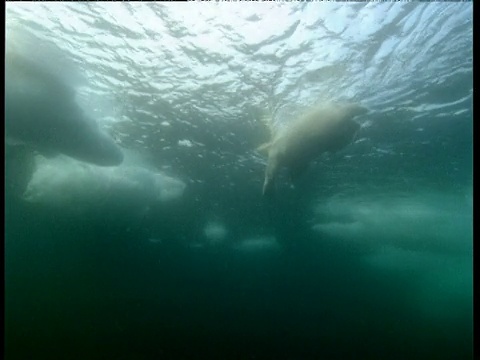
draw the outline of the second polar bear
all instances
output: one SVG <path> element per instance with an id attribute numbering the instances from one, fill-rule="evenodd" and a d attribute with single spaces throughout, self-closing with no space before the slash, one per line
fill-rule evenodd
<path id="1" fill-rule="evenodd" d="M 264 195 L 272 192 L 275 178 L 282 167 L 288 168 L 293 176 L 300 174 L 307 167 L 309 163 L 322 153 L 339 151 L 350 143 L 361 126 L 352 119 L 369 111 L 365 108 L 357 104 L 338 104 L 331 102 L 326 102 L 314 107 L 283 128 L 276 132 L 272 130 L 272 140 L 258 149 L 268 151 L 268 158 L 263 187 Z"/>

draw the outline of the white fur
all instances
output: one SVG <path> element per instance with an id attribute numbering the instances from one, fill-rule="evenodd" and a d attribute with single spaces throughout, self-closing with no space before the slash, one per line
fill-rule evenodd
<path id="1" fill-rule="evenodd" d="M 263 190 L 264 195 L 273 185 L 273 181 L 281 167 L 294 168 L 300 169 L 305 167 L 321 153 L 338 151 L 350 143 L 360 126 L 352 120 L 356 116 L 368 112 L 365 108 L 355 104 L 338 104 L 327 102 L 315 107 L 291 123 L 274 134 L 271 142 L 260 147 L 268 150 L 268 159 Z"/>

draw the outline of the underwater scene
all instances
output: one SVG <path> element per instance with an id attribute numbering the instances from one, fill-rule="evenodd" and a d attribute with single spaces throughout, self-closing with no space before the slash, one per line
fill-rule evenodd
<path id="1" fill-rule="evenodd" d="M 5 32 L 5 320 L 5 359 L 133 359 L 473 359 L 473 2 L 248 2 L 190 2 L 7 2 Z"/>

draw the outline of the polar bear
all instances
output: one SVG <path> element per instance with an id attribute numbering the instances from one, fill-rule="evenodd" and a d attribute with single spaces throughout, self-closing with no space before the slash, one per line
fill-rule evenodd
<path id="1" fill-rule="evenodd" d="M 272 131 L 272 141 L 257 148 L 268 152 L 268 158 L 263 187 L 263 195 L 273 192 L 275 178 L 282 167 L 287 167 L 293 178 L 303 172 L 308 166 L 311 161 L 324 152 L 334 152 L 340 150 L 349 144 L 353 139 L 360 126 L 353 118 L 366 113 L 367 109 L 357 104 L 338 104 L 331 102 L 326 102 L 314 107 L 283 128 L 277 131 Z"/>
<path id="2" fill-rule="evenodd" d="M 63 154 L 85 162 L 101 166 L 116 166 L 122 163 L 124 155 L 121 149 L 111 137 L 101 129 L 95 120 L 87 116 L 76 102 L 75 95 L 75 90 L 65 83 L 54 73 L 48 71 L 31 59 L 10 51 L 5 57 L 5 125 L 6 143 L 13 146 L 23 145 L 35 150 L 48 157 L 58 154 Z"/>

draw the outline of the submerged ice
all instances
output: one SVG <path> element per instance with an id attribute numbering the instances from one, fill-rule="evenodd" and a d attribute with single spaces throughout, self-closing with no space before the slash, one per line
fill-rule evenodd
<path id="1" fill-rule="evenodd" d="M 60 206 L 65 209 L 72 208 L 94 208 L 104 205 L 132 207 L 171 201 L 179 198 L 183 195 L 186 185 L 183 181 L 166 175 L 160 172 L 134 165 L 123 164 L 117 167 L 102 167 L 84 163 L 64 156 L 48 159 L 41 156 L 36 156 L 36 169 L 26 189 L 23 197 L 27 201 L 38 204 Z"/>
<path id="2" fill-rule="evenodd" d="M 318 221 L 312 228 L 321 235 L 329 236 L 340 241 L 348 242 L 366 248 L 377 248 L 385 246 L 390 246 L 410 250 L 469 254 L 472 250 L 472 210 L 468 195 L 433 193 L 424 192 L 410 195 L 392 194 L 375 194 L 360 196 L 346 197 L 334 196 L 319 203 L 315 210 Z"/>

